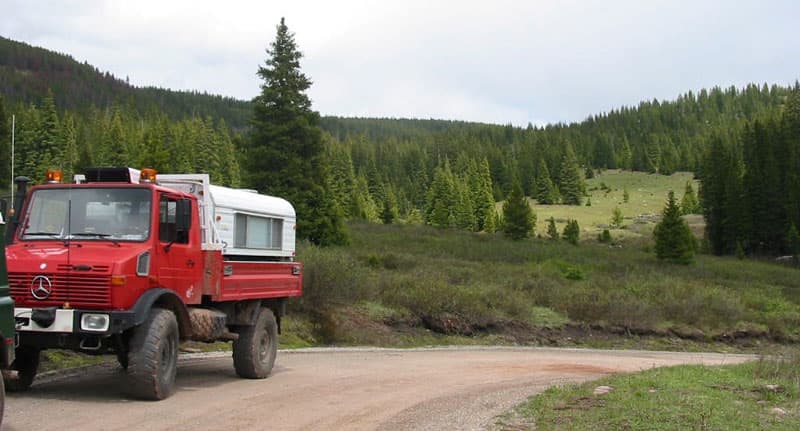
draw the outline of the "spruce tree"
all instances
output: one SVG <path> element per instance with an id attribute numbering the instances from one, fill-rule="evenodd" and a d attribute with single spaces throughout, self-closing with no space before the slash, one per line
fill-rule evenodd
<path id="1" fill-rule="evenodd" d="M 560 235 L 556 226 L 555 222 L 554 217 L 551 217 L 548 221 L 548 226 L 547 231 L 548 237 L 552 240 L 556 241 L 560 239 Z"/>
<path id="2" fill-rule="evenodd" d="M 684 215 L 689 214 L 695 214 L 699 213 L 699 207 L 696 195 L 692 186 L 692 181 L 687 181 L 683 198 L 681 204 L 681 210 Z"/>
<path id="3" fill-rule="evenodd" d="M 558 199 L 558 192 L 543 158 L 539 158 L 538 175 L 536 183 L 537 188 L 535 197 L 539 204 L 546 205 L 555 204 Z"/>
<path id="4" fill-rule="evenodd" d="M 297 237 L 322 245 L 342 244 L 348 241 L 341 213 L 337 209 L 328 187 L 319 114 L 312 110 L 311 102 L 306 93 L 312 82 L 301 72 L 300 65 L 301 54 L 296 45 L 294 37 L 281 17 L 275 39 L 267 50 L 268 57 L 257 73 L 262 80 L 261 93 L 253 99 L 254 114 L 252 123 L 251 138 L 244 158 L 247 168 L 247 183 L 258 191 L 288 199 L 295 207 L 298 221 Z"/>
<path id="5" fill-rule="evenodd" d="M 585 187 L 577 160 L 571 146 L 567 146 L 561 164 L 559 174 L 559 181 L 558 188 L 562 199 L 562 203 L 568 205 L 581 205 L 583 195 Z"/>
<path id="6" fill-rule="evenodd" d="M 10 148 L 11 134 L 11 123 L 10 118 L 6 114 L 3 97 L 0 93 L 0 190 L 6 190 L 10 181 L 11 152 Z"/>
<path id="7" fill-rule="evenodd" d="M 798 233 L 798 230 L 794 224 L 791 224 L 788 232 L 786 237 L 787 251 L 793 256 L 797 259 L 800 255 L 800 233 Z"/>
<path id="8" fill-rule="evenodd" d="M 621 228 L 624 220 L 622 213 L 619 207 L 615 207 L 612 211 L 612 215 L 610 223 L 613 228 Z"/>
<path id="9" fill-rule="evenodd" d="M 694 261 L 695 247 L 695 239 L 686 221 L 681 218 L 681 211 L 673 192 L 669 191 L 668 200 L 664 210 L 662 219 L 656 226 L 654 230 L 655 244 L 655 248 L 656 254 L 659 259 L 681 264 L 689 264 Z"/>
<path id="10" fill-rule="evenodd" d="M 380 216 L 381 220 L 384 224 L 392 224 L 397 217 L 397 200 L 395 195 L 391 188 L 387 188 L 386 194 Z"/>
<path id="11" fill-rule="evenodd" d="M 563 232 L 563 238 L 570 243 L 577 246 L 580 238 L 580 228 L 578 224 L 577 220 L 568 220 Z"/>
<path id="12" fill-rule="evenodd" d="M 503 231 L 505 235 L 513 240 L 521 240 L 529 237 L 535 227 L 535 216 L 525 196 L 523 195 L 522 188 L 518 180 L 514 180 L 512 184 L 511 192 L 503 206 L 503 219 L 504 217 Z"/>
<path id="13" fill-rule="evenodd" d="M 473 195 L 476 226 L 477 231 L 493 232 L 495 229 L 495 203 L 492 191 L 492 181 L 488 161 L 485 157 L 480 163 L 470 182 Z"/>
<path id="14" fill-rule="evenodd" d="M 449 161 L 445 160 L 443 164 L 436 168 L 429 192 L 426 210 L 426 222 L 434 227 L 443 228 L 455 226 L 455 218 L 454 209 L 457 204 L 457 193 L 455 183 L 455 178 L 450 168 Z"/>

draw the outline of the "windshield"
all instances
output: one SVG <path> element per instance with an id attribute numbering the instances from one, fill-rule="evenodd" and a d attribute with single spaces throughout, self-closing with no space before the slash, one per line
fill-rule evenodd
<path id="1" fill-rule="evenodd" d="M 69 239 L 142 241 L 148 238 L 150 230 L 151 194 L 150 189 L 140 188 L 60 188 L 35 190 L 32 194 L 31 201 L 20 235 L 21 239 Z"/>

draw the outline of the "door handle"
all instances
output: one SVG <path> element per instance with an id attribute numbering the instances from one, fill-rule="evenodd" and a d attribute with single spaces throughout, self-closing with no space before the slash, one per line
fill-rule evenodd
<path id="1" fill-rule="evenodd" d="M 192 260 L 190 259 L 186 261 L 186 265 L 193 268 L 195 264 L 196 263 Z"/>

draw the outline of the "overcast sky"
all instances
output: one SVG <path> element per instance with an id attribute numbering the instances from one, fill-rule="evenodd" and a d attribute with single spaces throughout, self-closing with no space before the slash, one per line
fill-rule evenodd
<path id="1" fill-rule="evenodd" d="M 520 125 L 582 120 L 586 116 L 647 99 L 672 99 L 684 92 L 712 86 L 742 86 L 748 82 L 790 84 L 800 77 L 800 1 L 685 1 L 677 0 L 655 1 L 432 0 L 374 1 L 199 1 L 153 0 L 73 1 L 3 0 L 0 22 L 0 35 L 68 54 L 137 85 L 204 91 L 248 100 L 258 94 L 260 81 L 254 73 L 266 57 L 265 49 L 274 38 L 277 24 L 283 15 L 303 54 L 302 69 L 314 82 L 309 92 L 315 108 L 323 115 L 454 119 Z"/>

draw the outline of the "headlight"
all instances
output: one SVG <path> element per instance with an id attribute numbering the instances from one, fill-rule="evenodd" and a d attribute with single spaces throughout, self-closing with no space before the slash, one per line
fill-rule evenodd
<path id="1" fill-rule="evenodd" d="M 109 316 L 106 314 L 96 314 L 86 313 L 81 316 L 81 329 L 87 331 L 106 332 L 109 328 Z"/>
<path id="2" fill-rule="evenodd" d="M 150 262 L 150 252 L 143 252 L 138 256 L 137 261 L 137 267 L 136 272 L 138 276 L 148 276 L 149 272 Z"/>

